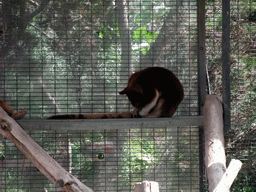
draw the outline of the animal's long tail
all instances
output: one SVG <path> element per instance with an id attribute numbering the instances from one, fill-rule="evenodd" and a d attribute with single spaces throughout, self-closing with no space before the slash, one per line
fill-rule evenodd
<path id="1" fill-rule="evenodd" d="M 57 115 L 49 117 L 47 118 L 50 119 L 100 119 L 117 118 L 131 118 L 136 117 L 130 112 L 128 113 L 105 113 L 99 114 L 101 113 L 91 114 L 71 114 L 61 115 Z"/>

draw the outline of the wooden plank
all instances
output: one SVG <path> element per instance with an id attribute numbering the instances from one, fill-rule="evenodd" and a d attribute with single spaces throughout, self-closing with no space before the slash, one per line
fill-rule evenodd
<path id="1" fill-rule="evenodd" d="M 232 184 L 236 178 L 238 173 L 242 167 L 242 162 L 240 160 L 236 159 L 232 159 L 227 169 L 217 186 L 214 190 L 213 192 L 221 192 L 230 190 L 230 188 Z"/>
<path id="2" fill-rule="evenodd" d="M 145 128 L 154 128 L 175 127 L 198 126 L 203 126 L 203 116 L 190 116 L 186 117 L 182 117 L 160 118 L 150 118 L 128 119 L 102 119 L 70 120 L 21 120 L 17 122 L 26 130 L 84 130 L 107 129 L 118 129 L 122 130 L 122 129 Z"/>
<path id="3" fill-rule="evenodd" d="M 12 118 L 0 107 L 0 134 L 13 142 L 16 146 L 24 155 L 28 159 L 33 163 L 40 172 L 48 178 L 51 182 L 65 191 L 70 192 L 93 192 L 93 190 L 89 188 L 82 183 L 75 177 L 68 172 L 62 167 L 56 161 L 50 157 L 50 155 L 43 150 L 22 128 L 16 121 Z"/>

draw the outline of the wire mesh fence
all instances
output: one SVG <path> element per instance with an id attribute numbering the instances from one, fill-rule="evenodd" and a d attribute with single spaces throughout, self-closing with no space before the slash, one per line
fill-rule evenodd
<path id="1" fill-rule="evenodd" d="M 128 100 L 117 93 L 125 87 L 130 75 L 136 71 L 151 66 L 160 66 L 170 69 L 182 82 L 185 92 L 185 98 L 174 116 L 199 116 L 198 105 L 197 50 L 197 0 L 153 1 L 53 1 L 44 0 L 42 1 L 0 1 L 1 17 L 1 34 L 0 97 L 17 110 L 23 108 L 29 111 L 24 119 L 36 120 L 43 125 L 43 119 L 55 114 L 76 113 L 90 113 L 123 112 L 132 110 Z M 41 146 L 57 161 L 70 172 L 95 191 L 133 191 L 133 185 L 137 182 L 144 180 L 155 180 L 159 182 L 161 191 L 199 191 L 199 127 L 116 130 L 103 130 L 72 131 L 72 125 L 69 131 L 59 129 L 54 131 L 48 130 L 28 131 L 32 138 Z M 38 171 L 8 140 L 1 138 L 1 162 L 0 181 L 1 191 L 59 191 L 56 187 L 49 183 Z"/>
<path id="2" fill-rule="evenodd" d="M 230 131 L 226 135 L 226 149 L 228 161 L 228 164 L 231 158 L 235 158 L 239 159 L 244 163 L 236 181 L 232 187 L 233 191 L 256 191 L 256 185 L 255 178 L 256 172 L 255 161 L 253 160 L 256 156 L 255 146 L 256 126 L 256 117 L 255 113 L 256 105 L 255 78 L 256 74 L 255 55 L 255 34 L 256 30 L 255 26 L 256 22 L 255 17 L 256 6 L 254 1 L 239 1 L 230 1 L 230 18 L 231 34 L 230 38 L 231 42 L 231 61 L 230 65 L 231 69 L 231 88 L 232 114 L 231 118 L 232 126 Z M 221 21 L 222 23 L 221 1 L 207 1 L 206 6 L 206 28 L 207 64 L 209 79 L 209 88 L 211 93 L 222 94 L 222 76 L 221 65 L 222 60 L 221 50 L 222 34 Z"/>
<path id="3" fill-rule="evenodd" d="M 42 120 L 54 114 L 75 113 L 97 113 L 130 111 L 131 107 L 126 98 L 117 94 L 126 86 L 128 78 L 133 72 L 149 66 L 161 66 L 172 70 L 182 82 L 185 92 L 185 98 L 174 116 L 199 116 L 198 95 L 198 49 L 197 12 L 197 0 L 143 1 L 62 1 L 37 0 L 35 1 L 0 1 L 0 59 L 0 98 L 18 110 L 22 108 L 29 110 L 25 118 Z M 96 191 L 132 191 L 134 183 L 145 179 L 159 181 L 161 191 L 207 191 L 206 184 L 200 188 L 199 165 L 199 132 L 198 127 L 150 129 L 75 131 L 67 131 L 30 131 L 30 135 L 55 159 L 63 166 Z M 244 165 L 233 187 L 234 191 L 256 191 L 255 164 L 256 150 L 255 79 L 255 42 L 256 4 L 252 1 L 231 1 L 231 62 L 232 128 L 227 137 L 227 158 L 237 158 L 243 161 Z M 1 137 L 0 154 L 0 191 L 57 191 L 16 149 L 13 144 Z M 222 94 L 221 75 L 221 54 L 222 28 L 221 1 L 208 0 L 206 4 L 206 61 L 209 93 Z"/>
<path id="4" fill-rule="evenodd" d="M 41 146 L 59 163 L 68 171 L 74 175 L 89 187 L 96 191 L 134 191 L 134 184 L 143 180 L 154 180 L 159 182 L 161 191 L 199 191 L 199 149 L 198 144 L 199 138 L 198 131 L 198 127 L 180 127 L 178 128 L 148 129 L 117 130 L 79 131 L 30 131 L 29 133 L 34 140 Z M 2 140 L 4 153 L 1 158 L 0 187 L 1 191 L 58 191 L 16 148 L 13 143 L 7 140 Z"/>
<path id="5" fill-rule="evenodd" d="M 131 107 L 126 98 L 118 94 L 125 86 L 130 75 L 136 71 L 151 66 L 161 66 L 172 70 L 178 76 L 185 88 L 185 99 L 176 115 L 198 115 L 197 72 L 197 9 L 195 0 L 187 0 L 183 1 L 123 1 L 120 5 L 120 1 L 71 1 L 67 2 L 57 1 L 45 1 L 44 4 L 28 2 L 18 3 L 2 1 L 2 10 L 6 10 L 2 17 L 3 23 L 2 45 L 1 75 L 0 97 L 18 110 L 20 108 L 29 109 L 26 118 L 35 119 L 45 118 L 54 114 L 77 113 L 97 113 L 130 111 Z M 23 18 L 31 18 L 29 21 Z"/>

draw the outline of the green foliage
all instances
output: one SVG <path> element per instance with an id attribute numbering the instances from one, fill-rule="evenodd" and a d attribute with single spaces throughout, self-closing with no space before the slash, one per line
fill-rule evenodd
<path id="1" fill-rule="evenodd" d="M 147 31 L 146 27 L 142 27 L 137 29 L 134 31 L 134 33 L 133 37 L 135 41 L 143 42 L 145 41 L 149 43 L 154 42 L 157 36 L 158 36 L 158 32 Z"/>
<path id="2" fill-rule="evenodd" d="M 150 167 L 156 163 L 157 163 L 158 157 L 154 155 L 158 152 L 159 152 L 155 147 L 155 142 L 140 138 L 141 137 L 136 137 L 131 140 L 130 140 L 125 143 L 122 155 L 122 165 L 121 174 L 124 179 L 133 183 L 140 182 L 143 178 L 140 177 L 149 171 Z M 132 177 L 136 175 L 141 175 L 138 177 Z"/>
<path id="3" fill-rule="evenodd" d="M 144 26 L 145 27 L 141 27 L 135 30 L 134 30 L 133 34 L 133 38 L 135 42 L 139 42 L 139 48 L 145 56 L 146 52 L 147 53 L 150 48 L 150 43 L 155 42 L 156 37 L 158 36 L 158 32 L 148 31 L 146 27 Z"/>
<path id="4" fill-rule="evenodd" d="M 0 161 L 5 159 L 5 155 L 4 152 L 5 154 L 4 149 L 4 145 L 2 144 L 0 144 Z"/>
<path id="5" fill-rule="evenodd" d="M 256 188 L 255 178 L 256 180 L 255 174 L 251 172 L 248 169 L 245 173 L 245 171 L 242 171 L 242 173 L 239 173 L 239 177 L 238 180 L 235 181 L 234 186 L 232 191 L 235 192 L 254 192 Z"/>
<path id="6" fill-rule="evenodd" d="M 232 114 L 232 128 L 226 136 L 230 140 L 227 149 L 228 153 L 228 159 L 236 158 L 243 160 L 243 167 L 239 174 L 237 179 L 232 187 L 232 191 L 256 191 L 255 180 L 256 171 L 255 162 L 250 158 L 255 157 L 256 153 L 254 139 L 256 135 L 256 122 L 255 111 L 256 107 L 255 74 L 255 43 L 254 34 L 256 33 L 255 22 L 253 21 L 254 15 L 254 10 L 256 9 L 255 2 L 242 0 L 240 1 L 231 1 L 231 71 L 230 78 L 231 76 Z M 222 94 L 222 81 L 221 77 L 222 73 L 221 46 L 221 1 L 208 1 L 207 4 L 207 23 L 206 21 L 207 50 L 208 68 L 210 80 L 210 85 L 212 93 Z"/>
<path id="7" fill-rule="evenodd" d="M 122 52 L 120 41 L 120 33 L 116 18 L 116 6 L 113 1 L 105 1 L 101 0 L 89 1 L 80 0 L 70 1 L 54 0 L 45 5 L 39 13 L 30 18 L 31 15 L 42 2 L 38 0 L 32 1 L 3 1 L 2 5 L 7 17 L 6 35 L 7 41 L 2 43 L 1 64 L 5 66 L 3 75 L 2 67 L 0 72 L 4 80 L 0 82 L 4 89 L 4 97 L 10 101 L 10 105 L 29 110 L 27 117 L 41 119 L 56 113 L 70 113 L 115 112 L 119 110 L 116 103 L 125 104 L 114 94 L 120 90 L 119 84 L 122 79 L 120 69 L 128 67 L 121 64 Z M 256 86 L 255 82 L 256 60 L 255 56 L 256 12 L 256 2 L 241 0 L 237 1 L 231 0 L 231 75 L 232 111 L 232 129 L 228 136 L 230 140 L 228 158 L 245 159 L 242 171 L 233 187 L 233 191 L 256 191 L 255 180 L 256 170 L 254 158 L 256 154 L 254 139 L 256 135 Z M 197 39 L 196 35 L 196 12 L 192 16 L 189 5 L 182 1 L 129 1 L 128 14 L 132 53 L 132 63 L 136 69 L 141 58 L 146 55 L 160 34 L 161 27 L 166 20 L 170 19 L 166 29 L 167 47 L 173 48 L 161 50 L 162 55 L 157 62 L 162 65 L 174 66 L 184 74 L 183 82 L 190 78 L 197 79 L 196 73 L 188 78 L 188 71 L 193 71 L 198 59 L 191 59 L 189 54 L 194 51 Z M 215 0 L 208 0 L 206 4 L 206 53 L 211 93 L 222 94 L 221 41 L 222 20 L 221 7 L 221 1 Z M 155 147 L 158 141 L 150 141 L 140 137 L 135 137 L 124 143 L 125 148 L 121 152 L 122 162 L 120 170 L 121 177 L 133 182 L 141 181 L 143 176 L 152 166 L 161 165 L 159 153 L 164 151 Z M 102 148 L 98 148 L 93 152 L 87 154 L 83 153 L 85 147 L 80 145 L 90 145 L 94 142 L 102 142 L 110 136 L 108 132 L 103 133 L 94 131 L 94 136 L 91 134 L 79 135 L 71 141 L 73 173 L 77 175 L 91 175 L 86 178 L 91 182 L 96 164 L 103 161 L 107 154 Z M 186 156 L 186 147 L 191 144 L 185 139 L 178 140 L 180 152 L 176 157 L 166 152 L 166 158 L 172 163 L 179 161 L 181 165 L 171 166 L 174 170 L 189 174 L 190 157 Z M 50 131 L 40 132 L 34 132 L 34 139 L 53 156 L 61 145 L 52 137 Z M 14 144 L 0 144 L 0 160 L 10 156 L 14 158 L 24 158 L 21 154 L 12 149 Z M 7 191 L 16 191 L 11 188 L 19 178 L 19 170 L 10 169 L 2 175 L 6 178 L 7 186 Z M 176 63 L 182 64 L 189 60 L 189 68 L 177 67 Z M 190 18 L 171 18 L 181 14 L 189 14 Z M 19 191 L 25 191 L 26 184 L 23 180 Z M 192 87 L 186 87 L 187 91 L 191 91 Z M 181 6 L 183 12 L 178 11 Z M 240 148 L 241 143 L 246 146 Z"/>

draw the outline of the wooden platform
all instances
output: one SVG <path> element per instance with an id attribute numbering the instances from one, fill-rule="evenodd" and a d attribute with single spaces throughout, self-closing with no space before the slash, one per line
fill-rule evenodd
<path id="1" fill-rule="evenodd" d="M 150 118 L 128 119 L 104 119 L 70 120 L 21 120 L 17 122 L 26 130 L 84 130 L 107 129 L 122 129 L 145 128 L 154 128 L 175 127 L 198 126 L 203 126 L 203 116 L 189 116 L 185 117 L 181 117 L 161 118 Z"/>

